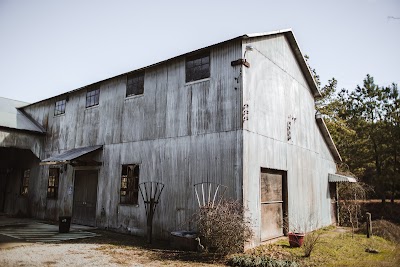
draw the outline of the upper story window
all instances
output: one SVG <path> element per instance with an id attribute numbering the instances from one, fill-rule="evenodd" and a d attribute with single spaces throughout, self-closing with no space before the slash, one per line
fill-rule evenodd
<path id="1" fill-rule="evenodd" d="M 25 171 L 24 169 L 23 175 L 21 180 L 21 184 L 20 191 L 21 195 L 24 196 L 28 195 L 29 182 L 30 174 L 30 169 L 26 169 Z"/>
<path id="2" fill-rule="evenodd" d="M 58 168 L 49 168 L 48 185 L 47 194 L 47 198 L 51 198 L 56 199 L 58 195 L 59 177 L 60 169 Z"/>
<path id="3" fill-rule="evenodd" d="M 97 89 L 88 89 L 86 96 L 86 107 L 90 107 L 95 106 L 99 104 L 99 96 L 100 92 L 99 88 L 95 88 Z"/>
<path id="4" fill-rule="evenodd" d="M 139 72 L 141 73 L 136 73 L 128 74 L 127 77 L 126 96 L 127 97 L 137 95 L 142 95 L 144 91 L 144 72 Z"/>
<path id="5" fill-rule="evenodd" d="M 189 82 L 198 80 L 211 77 L 210 76 L 210 59 L 209 52 L 205 53 L 199 54 L 189 57 L 186 58 L 186 82 Z"/>
<path id="6" fill-rule="evenodd" d="M 62 99 L 64 100 L 56 101 L 55 105 L 54 116 L 60 115 L 65 113 L 66 103 L 66 99 Z"/>
<path id="7" fill-rule="evenodd" d="M 139 184 L 139 165 L 137 164 L 131 164 L 127 165 L 122 165 L 121 180 L 120 199 L 120 203 L 123 204 L 134 204 L 134 205 L 138 204 Z"/>

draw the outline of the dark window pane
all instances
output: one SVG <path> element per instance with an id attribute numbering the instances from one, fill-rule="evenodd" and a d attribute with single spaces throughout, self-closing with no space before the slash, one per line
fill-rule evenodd
<path id="1" fill-rule="evenodd" d="M 122 165 L 121 178 L 120 202 L 120 203 L 125 204 L 138 204 L 139 178 L 139 165 L 134 164 L 131 164 L 127 165 Z"/>
<path id="2" fill-rule="evenodd" d="M 135 73 L 127 75 L 127 81 L 126 96 L 140 95 L 143 94 L 144 90 L 144 72 L 139 72 L 141 73 Z"/>
<path id="3" fill-rule="evenodd" d="M 128 165 L 123 165 L 122 168 L 122 175 L 127 175 Z"/>
<path id="4" fill-rule="evenodd" d="M 89 107 L 94 106 L 99 104 L 99 96 L 100 90 L 98 89 L 95 89 L 88 91 L 86 95 L 86 107 Z"/>
<path id="5" fill-rule="evenodd" d="M 56 101 L 55 106 L 55 108 L 54 115 L 58 115 L 66 113 L 65 112 L 66 100 L 64 99 L 65 100 Z"/>
<path id="6" fill-rule="evenodd" d="M 202 54 L 193 56 L 186 59 L 186 82 L 189 82 L 198 80 L 211 77 L 210 76 L 210 72 L 209 55 L 208 53 L 206 54 Z"/>
<path id="7" fill-rule="evenodd" d="M 57 198 L 58 194 L 59 179 L 59 175 L 60 171 L 58 168 L 50 168 L 49 171 L 48 184 L 47 197 L 50 198 Z"/>

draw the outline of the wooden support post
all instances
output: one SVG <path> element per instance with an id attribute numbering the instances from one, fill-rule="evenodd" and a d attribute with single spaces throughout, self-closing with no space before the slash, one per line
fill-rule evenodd
<path id="1" fill-rule="evenodd" d="M 372 235 L 372 226 L 371 213 L 367 212 L 366 215 L 367 222 L 366 223 L 367 227 L 366 225 L 367 229 L 367 238 L 370 238 Z"/>
<path id="2" fill-rule="evenodd" d="M 152 244 L 152 224 L 154 213 L 154 206 L 155 202 L 153 197 L 152 199 L 151 197 L 149 206 L 150 206 L 149 212 L 147 216 L 147 240 L 149 244 Z"/>
<path id="3" fill-rule="evenodd" d="M 335 185 L 335 190 L 336 206 L 336 210 L 337 220 L 336 225 L 339 226 L 340 224 L 340 212 L 339 199 L 338 182 L 336 182 Z"/>

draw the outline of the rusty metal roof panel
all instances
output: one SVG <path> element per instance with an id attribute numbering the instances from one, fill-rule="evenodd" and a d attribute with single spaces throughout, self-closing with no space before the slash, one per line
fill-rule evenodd
<path id="1" fill-rule="evenodd" d="M 18 108 L 25 106 L 29 103 L 9 99 L 0 97 L 0 127 L 3 127 L 13 129 L 28 131 L 40 133 L 45 133 L 45 129 L 42 127 L 28 115 L 23 111 Z"/>
<path id="2" fill-rule="evenodd" d="M 98 146 L 92 146 L 86 147 L 76 148 L 69 150 L 66 151 L 58 155 L 47 158 L 41 161 L 41 165 L 54 164 L 63 164 L 68 163 L 68 162 L 84 155 L 102 148 L 104 146 L 100 145 L 96 145 Z"/>

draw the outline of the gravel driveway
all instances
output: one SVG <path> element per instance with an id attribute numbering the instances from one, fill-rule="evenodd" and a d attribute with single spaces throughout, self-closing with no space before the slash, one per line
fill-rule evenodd
<path id="1" fill-rule="evenodd" d="M 0 266 L 122 266 L 116 262 L 114 262 L 113 257 L 104 253 L 98 249 L 99 245 L 93 244 L 54 244 L 32 243 L 5 249 L 0 249 Z M 143 266 L 140 264 L 132 263 L 127 266 Z"/>
<path id="2" fill-rule="evenodd" d="M 153 245 L 148 245 L 143 238 L 103 230 L 93 229 L 83 231 L 93 233 L 91 237 L 67 240 L 58 241 L 54 241 L 54 234 L 51 242 L 40 242 L 28 241 L 22 237 L 17 238 L 5 230 L 0 220 L 0 266 L 223 266 L 220 260 L 216 259 L 213 255 L 179 251 L 170 249 L 168 243 L 155 240 Z M 32 239 L 32 233 L 25 229 L 25 230 Z"/>

